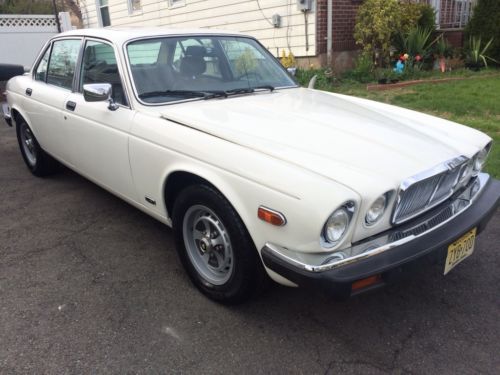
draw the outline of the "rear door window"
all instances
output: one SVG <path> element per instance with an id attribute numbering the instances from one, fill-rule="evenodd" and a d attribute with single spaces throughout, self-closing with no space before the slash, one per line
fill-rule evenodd
<path id="1" fill-rule="evenodd" d="M 81 40 L 77 39 L 73 40 L 69 39 L 67 40 L 59 40 L 54 42 L 53 45 L 47 71 L 47 83 L 67 89 L 71 90 L 77 61 L 81 43 Z"/>

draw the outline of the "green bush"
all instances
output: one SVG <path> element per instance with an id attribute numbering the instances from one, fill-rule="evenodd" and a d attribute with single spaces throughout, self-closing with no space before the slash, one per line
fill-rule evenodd
<path id="1" fill-rule="evenodd" d="M 333 73 L 328 69 L 306 69 L 298 68 L 295 77 L 299 84 L 304 87 L 307 87 L 312 77 L 316 75 L 317 77 L 315 85 L 315 89 L 330 91 L 333 84 L 335 80 Z"/>
<path id="2" fill-rule="evenodd" d="M 356 43 L 362 46 L 364 53 L 373 57 L 378 52 L 381 63 L 388 63 L 392 39 L 396 32 L 400 29 L 401 23 L 401 12 L 400 5 L 397 0 L 365 0 L 358 10 L 355 27 L 354 36 Z"/>
<path id="3" fill-rule="evenodd" d="M 376 56 L 377 53 L 379 57 L 377 62 L 384 67 L 390 60 L 390 55 L 391 47 L 395 45 L 397 49 L 402 46 L 403 39 L 399 35 L 407 35 L 413 30 L 418 27 L 423 30 L 435 31 L 435 15 L 434 10 L 429 4 L 416 3 L 410 0 L 365 0 L 358 10 L 356 21 L 354 36 L 357 44 L 362 46 L 365 55 Z"/>
<path id="4" fill-rule="evenodd" d="M 493 38 L 492 44 L 489 49 L 489 53 L 491 57 L 500 62 L 500 0 L 479 0 L 473 11 L 473 15 L 466 28 L 466 40 L 473 36 L 482 38 L 482 40 L 486 42 Z"/>
<path id="5" fill-rule="evenodd" d="M 367 53 L 362 53 L 356 60 L 354 69 L 349 71 L 344 74 L 344 77 L 362 83 L 366 83 L 370 82 L 374 80 L 374 68 L 373 61 L 371 56 L 366 54 Z"/>
<path id="6" fill-rule="evenodd" d="M 484 67 L 488 67 L 488 61 L 498 63 L 498 61 L 491 57 L 489 52 L 493 41 L 493 39 L 491 39 L 485 43 L 482 42 L 481 37 L 477 37 L 471 36 L 467 45 L 465 49 L 465 62 L 466 66 L 474 70 L 478 70 Z"/>
<path id="7" fill-rule="evenodd" d="M 436 25 L 435 18 L 436 16 L 434 8 L 430 5 L 423 3 L 418 3 L 420 4 L 415 4 L 419 6 L 420 13 L 420 17 L 418 20 L 417 25 L 421 28 L 425 29 L 429 29 L 435 31 Z"/>

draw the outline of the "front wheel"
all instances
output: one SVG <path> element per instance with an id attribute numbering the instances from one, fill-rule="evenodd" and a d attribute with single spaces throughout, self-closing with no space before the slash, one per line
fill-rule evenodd
<path id="1" fill-rule="evenodd" d="M 232 304 L 242 302 L 249 297 L 262 280 L 263 271 L 258 254 L 248 233 L 240 218 L 228 201 L 215 189 L 206 185 L 197 185 L 189 187 L 182 191 L 176 200 L 173 212 L 173 226 L 177 249 L 181 260 L 191 279 L 197 288 L 210 298 L 221 303 Z"/>

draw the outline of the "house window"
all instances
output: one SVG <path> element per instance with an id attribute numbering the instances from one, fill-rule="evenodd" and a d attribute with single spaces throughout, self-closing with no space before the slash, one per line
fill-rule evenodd
<path id="1" fill-rule="evenodd" d="M 435 9 L 436 19 L 436 25 L 438 29 L 461 29 L 467 24 L 472 14 L 472 9 L 476 1 L 477 0 L 420 0 L 418 2 L 430 4 Z"/>
<path id="2" fill-rule="evenodd" d="M 97 0 L 97 5 L 99 16 L 100 22 L 102 27 L 110 26 L 111 25 L 109 12 L 108 1 L 109 0 Z"/>
<path id="3" fill-rule="evenodd" d="M 185 0 L 168 0 L 169 2 L 169 7 L 171 8 L 175 7 L 184 6 L 185 4 Z"/>
<path id="4" fill-rule="evenodd" d="M 128 0 L 128 4 L 129 14 L 131 14 L 135 12 L 139 12 L 142 10 L 141 1 L 142 0 Z"/>

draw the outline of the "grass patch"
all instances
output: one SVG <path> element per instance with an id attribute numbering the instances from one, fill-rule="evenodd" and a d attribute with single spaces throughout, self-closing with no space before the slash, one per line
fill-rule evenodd
<path id="1" fill-rule="evenodd" d="M 494 144 L 487 163 L 486 171 L 496 178 L 500 178 L 500 75 L 485 77 L 480 75 L 472 79 L 437 84 L 424 84 L 386 91 L 366 91 L 366 85 L 349 83 L 331 86 L 330 91 L 366 98 L 392 104 L 427 113 L 472 127 L 484 132 L 494 139 Z"/>

